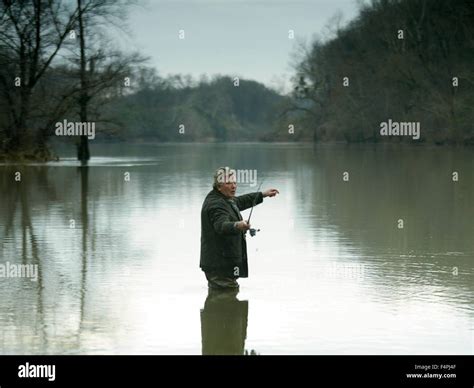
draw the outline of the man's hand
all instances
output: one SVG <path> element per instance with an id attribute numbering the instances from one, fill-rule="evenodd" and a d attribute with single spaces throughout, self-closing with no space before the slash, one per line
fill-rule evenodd
<path id="1" fill-rule="evenodd" d="M 262 193 L 264 198 L 267 197 L 273 197 L 277 194 L 279 194 L 279 191 L 276 189 L 272 189 L 274 188 L 270 189 L 269 189 L 263 192 Z"/>
<path id="2" fill-rule="evenodd" d="M 250 229 L 250 224 L 243 220 L 238 222 L 237 223 L 236 221 L 235 226 L 238 230 L 245 231 L 249 229 Z"/>

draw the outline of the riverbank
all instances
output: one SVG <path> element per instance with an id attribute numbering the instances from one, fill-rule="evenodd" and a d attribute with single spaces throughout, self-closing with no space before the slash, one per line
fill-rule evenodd
<path id="1" fill-rule="evenodd" d="M 55 153 L 53 149 L 48 148 L 41 150 L 35 149 L 19 150 L 19 151 L 3 153 L 0 150 L 0 163 L 12 162 L 19 163 L 40 162 L 59 161 L 59 156 Z"/>

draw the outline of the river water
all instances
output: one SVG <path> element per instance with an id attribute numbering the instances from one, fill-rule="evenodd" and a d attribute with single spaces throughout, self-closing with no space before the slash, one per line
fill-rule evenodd
<path id="1" fill-rule="evenodd" d="M 5 270 L 19 264 L 30 264 L 37 269 L 37 277 L 0 277 L 0 353 L 5 354 L 245 354 L 474 354 L 474 157 L 472 148 L 388 146 L 301 145 L 293 144 L 229 144 L 93 145 L 89 167 L 81 169 L 68 149 L 60 162 L 24 166 L 0 165 L 0 262 Z M 252 225 L 262 230 L 254 237 L 247 237 L 250 278 L 240 280 L 240 293 L 208 294 L 206 280 L 199 268 L 200 212 L 202 201 L 211 188 L 213 169 L 224 165 L 257 172 L 257 183 L 280 190 L 280 196 L 265 199 L 253 212 Z M 237 195 L 257 190 L 255 182 L 239 183 Z"/>

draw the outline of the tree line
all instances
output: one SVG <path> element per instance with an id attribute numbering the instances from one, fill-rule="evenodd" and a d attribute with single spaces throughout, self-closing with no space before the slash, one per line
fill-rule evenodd
<path id="1" fill-rule="evenodd" d="M 113 104 L 108 105 L 108 114 L 120 120 L 121 126 L 114 134 L 124 140 L 185 141 L 258 141 L 274 133 L 277 117 L 285 98 L 273 90 L 258 82 L 234 77 L 219 75 L 212 77 L 203 76 L 198 80 L 188 76 L 179 75 L 162 78 L 151 68 L 140 68 L 137 74 L 138 83 L 136 89 L 131 93 L 123 96 Z"/>
<path id="2" fill-rule="evenodd" d="M 185 75 L 161 77 L 156 70 L 145 65 L 146 58 L 138 53 L 125 53 L 115 48 L 114 42 L 132 4 L 124 0 L 0 0 L 0 158 L 51 159 L 55 157 L 49 144 L 57 121 L 95 122 L 98 129 L 98 138 L 127 141 L 297 141 L 392 142 L 415 141 L 409 137 L 380 137 L 380 124 L 388 120 L 420 123 L 421 137 L 417 142 L 444 144 L 473 144 L 474 100 L 474 3 L 464 0 L 375 0 L 361 4 L 358 16 L 343 27 L 337 19 L 332 21 L 333 36 L 329 39 L 316 39 L 307 46 L 302 46 L 295 69 L 292 93 L 282 95 L 258 82 L 225 75 L 195 79 Z M 86 163 L 90 155 L 88 137 L 83 135 L 75 138 L 78 159 Z"/>
<path id="3" fill-rule="evenodd" d="M 402 122 L 419 122 L 421 126 L 421 142 L 441 144 L 474 144 L 474 112 L 472 108 L 474 103 L 474 2 L 462 0 L 373 0 L 369 3 L 362 3 L 358 16 L 344 27 L 336 20 L 332 27 L 333 37 L 327 40 L 315 39 L 309 46 L 301 46 L 299 62 L 296 67 L 292 97 L 285 108 L 284 122 L 293 121 L 297 138 L 318 141 L 338 140 L 348 142 L 413 141 L 408 137 L 392 137 L 382 138 L 379 133 L 380 123 L 390 119 Z M 276 137 L 280 139 L 288 137 L 284 127 Z"/>

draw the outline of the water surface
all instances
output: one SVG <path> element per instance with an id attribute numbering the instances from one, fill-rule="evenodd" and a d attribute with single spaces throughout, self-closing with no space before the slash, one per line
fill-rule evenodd
<path id="1" fill-rule="evenodd" d="M 473 354 L 474 280 L 474 156 L 471 148 L 402 147 L 275 144 L 172 144 L 164 145 L 93 145 L 90 167 L 81 169 L 71 154 L 59 162 L 26 166 L 0 165 L 0 263 L 37 264 L 39 279 L 0 278 L 0 348 L 2 354 L 183 354 L 255 352 L 261 354 Z M 277 187 L 281 195 L 267 200 L 253 211 L 252 224 L 262 231 L 248 241 L 250 277 L 242 280 L 238 295 L 208 295 L 206 281 L 199 267 L 200 207 L 211 186 L 213 169 L 225 165 L 243 169 L 256 169 L 264 188 Z M 257 189 L 242 183 L 237 190 L 241 194 Z M 452 172 L 459 172 L 459 181 L 452 181 Z M 15 181 L 15 172 L 21 172 L 21 182 Z M 343 181 L 344 172 L 349 172 L 349 181 Z"/>

